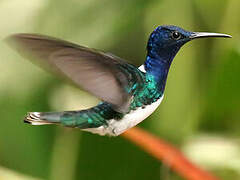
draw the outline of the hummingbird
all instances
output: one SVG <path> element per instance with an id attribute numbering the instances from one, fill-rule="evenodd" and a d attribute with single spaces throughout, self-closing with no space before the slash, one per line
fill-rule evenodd
<path id="1" fill-rule="evenodd" d="M 43 35 L 22 33 L 12 35 L 7 38 L 7 42 L 24 57 L 38 64 L 45 69 L 70 80 L 79 87 L 100 99 L 100 103 L 93 107 L 87 109 L 76 111 L 50 112 L 29 112 L 25 117 L 24 122 L 34 125 L 59 124 L 67 127 L 80 128 L 81 130 L 104 135 L 117 136 L 136 125 L 145 119 L 155 111 L 162 101 L 169 69 L 175 56 L 181 47 L 186 43 L 192 40 L 200 38 L 216 37 L 231 38 L 230 35 L 218 33 L 200 32 L 192 32 L 173 25 L 163 25 L 157 27 L 150 35 L 147 44 L 147 52 L 145 62 L 139 67 L 129 63 L 123 59 L 112 54 L 98 50 L 82 46 L 63 40 Z"/>

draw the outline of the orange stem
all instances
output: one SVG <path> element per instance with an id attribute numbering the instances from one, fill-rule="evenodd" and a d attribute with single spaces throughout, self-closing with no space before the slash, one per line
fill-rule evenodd
<path id="1" fill-rule="evenodd" d="M 157 159 L 162 161 L 174 170 L 180 175 L 186 179 L 191 180 L 218 180 L 218 178 L 214 177 L 214 176 L 193 164 L 187 159 L 186 159 L 182 153 L 170 144 L 147 132 L 139 128 L 135 127 L 131 129 L 122 134 L 122 136 L 129 140 L 140 147 L 151 155 Z"/>

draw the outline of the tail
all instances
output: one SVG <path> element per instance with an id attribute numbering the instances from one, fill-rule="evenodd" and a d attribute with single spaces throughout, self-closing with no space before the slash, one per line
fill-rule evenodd
<path id="1" fill-rule="evenodd" d="M 112 130 L 108 128 L 108 121 L 112 119 L 118 119 L 122 117 L 122 115 L 112 109 L 111 105 L 106 103 L 102 103 L 92 108 L 76 111 L 49 112 L 32 112 L 28 113 L 24 120 L 25 123 L 28 123 L 33 125 L 37 125 L 56 124 L 60 125 L 60 124 L 67 127 L 78 128 L 103 135 L 104 134 L 112 134 Z"/>
<path id="2" fill-rule="evenodd" d="M 114 133 L 114 126 L 110 125 L 109 127 L 109 121 L 113 119 L 121 119 L 123 115 L 113 110 L 110 104 L 106 103 L 102 103 L 92 108 L 76 111 L 50 112 L 32 112 L 28 113 L 24 120 L 25 123 L 28 123 L 33 125 L 37 125 L 56 124 L 74 128 L 79 128 L 85 131 L 87 131 L 98 134 L 103 135 L 107 134 L 113 136 L 114 136 L 118 135 Z"/>
<path id="3" fill-rule="evenodd" d="M 31 124 L 32 125 L 40 125 L 53 124 L 57 124 L 61 121 L 57 120 L 59 119 L 57 115 L 56 114 L 58 113 L 52 113 L 52 118 L 49 118 L 49 116 L 46 120 L 45 117 L 47 113 L 35 112 L 29 112 L 25 118 L 24 117 L 24 122 L 27 123 Z"/>

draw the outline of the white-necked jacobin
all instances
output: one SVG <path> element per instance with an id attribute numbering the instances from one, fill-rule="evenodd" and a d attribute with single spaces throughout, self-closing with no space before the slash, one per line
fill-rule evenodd
<path id="1" fill-rule="evenodd" d="M 138 68 L 135 66 L 112 54 L 93 49 L 88 48 L 62 40 L 46 36 L 34 34 L 15 34 L 9 37 L 8 41 L 10 45 L 19 51 L 21 55 L 38 63 L 46 69 L 51 69 L 51 71 L 66 77 L 83 89 L 98 97 L 102 101 L 97 105 L 88 109 L 76 111 L 54 112 L 29 112 L 24 121 L 33 125 L 56 124 L 61 124 L 68 127 L 75 127 L 98 134 L 116 136 L 139 123 L 148 117 L 160 104 L 163 99 L 167 76 L 173 59 L 179 50 L 185 43 L 197 38 L 214 37 L 222 37 L 229 38 L 232 36 L 225 34 L 201 32 L 190 32 L 176 26 L 166 25 L 168 26 L 158 26 L 150 35 L 147 45 L 147 52 L 146 59 L 143 65 Z"/>

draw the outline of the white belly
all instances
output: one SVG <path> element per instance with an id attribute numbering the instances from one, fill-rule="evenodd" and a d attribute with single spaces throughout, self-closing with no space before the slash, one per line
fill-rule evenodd
<path id="1" fill-rule="evenodd" d="M 101 135 L 105 135 L 107 134 L 111 136 L 117 136 L 124 132 L 125 131 L 133 127 L 141 122 L 154 112 L 156 108 L 160 105 L 164 95 L 162 95 L 162 97 L 155 102 L 150 105 L 148 105 L 144 108 L 140 107 L 138 109 L 134 110 L 133 110 L 128 114 L 125 115 L 122 119 L 118 120 L 112 119 L 108 121 L 108 126 L 101 126 L 97 128 L 92 128 L 84 129 L 82 130 L 87 131 Z M 146 72 L 144 68 L 144 65 L 141 65 L 138 69 L 142 71 L 142 72 Z"/>
<path id="2" fill-rule="evenodd" d="M 108 126 L 101 126 L 97 128 L 93 128 L 83 129 L 84 131 L 88 131 L 94 133 L 96 133 L 100 135 L 104 135 L 117 136 L 119 135 L 130 128 L 134 127 L 136 125 L 141 122 L 154 112 L 155 110 L 160 104 L 163 98 L 163 96 L 155 102 L 150 105 L 148 105 L 144 108 L 140 107 L 138 109 L 134 110 L 133 110 L 128 114 L 126 114 L 123 118 L 118 120 L 112 119 L 108 121 Z"/>

